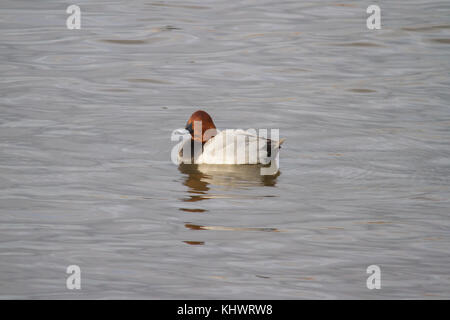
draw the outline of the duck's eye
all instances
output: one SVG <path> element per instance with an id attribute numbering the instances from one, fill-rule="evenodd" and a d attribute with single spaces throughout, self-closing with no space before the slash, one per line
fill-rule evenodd
<path id="1" fill-rule="evenodd" d="M 190 123 L 188 123 L 185 128 L 187 130 L 188 130 L 191 135 L 193 134 L 193 127 L 192 122 Z"/>

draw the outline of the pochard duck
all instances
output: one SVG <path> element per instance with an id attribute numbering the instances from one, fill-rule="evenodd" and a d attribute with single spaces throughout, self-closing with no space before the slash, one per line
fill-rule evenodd
<path id="1" fill-rule="evenodd" d="M 210 115 L 201 109 L 192 114 L 187 123 L 185 129 L 186 138 L 180 145 L 180 149 L 178 152 L 178 164 L 226 164 L 230 165 L 239 164 L 261 164 L 266 165 L 275 160 L 278 168 L 278 155 L 281 144 L 286 140 L 284 139 L 273 140 L 266 138 L 267 134 L 258 136 L 256 130 L 229 129 L 221 131 L 217 129 Z"/>

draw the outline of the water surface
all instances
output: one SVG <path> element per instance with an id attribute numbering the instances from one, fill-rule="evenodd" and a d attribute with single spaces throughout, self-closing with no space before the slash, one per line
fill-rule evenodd
<path id="1" fill-rule="evenodd" d="M 450 112 L 449 105 L 450 3 L 446 1 L 378 1 L 382 15 L 382 30 L 366 29 L 366 9 L 372 2 L 350 1 L 113 1 L 109 0 L 77 1 L 82 11 L 81 30 L 66 29 L 68 1 L 1 1 L 0 10 L 0 297 L 44 299 L 165 298 L 200 298 L 337 299 L 450 298 L 450 238 L 449 234 Z M 219 128 L 278 128 L 286 141 L 281 151 L 279 176 L 262 177 L 250 169 L 239 172 L 180 168 L 170 163 L 171 131 L 184 126 L 191 113 L 199 108 L 209 111 Z M 66 268 L 73 263 L 82 269 L 82 290 L 66 290 Z M 382 269 L 382 290 L 368 290 L 366 268 L 374 263 Z"/>

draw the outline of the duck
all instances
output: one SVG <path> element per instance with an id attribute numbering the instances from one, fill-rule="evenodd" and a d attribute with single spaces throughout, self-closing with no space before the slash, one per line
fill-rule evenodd
<path id="1" fill-rule="evenodd" d="M 262 134 L 258 135 L 255 129 L 244 130 L 240 129 L 227 129 L 221 131 L 217 129 L 211 116 L 205 111 L 201 110 L 197 110 L 189 118 L 184 129 L 185 139 L 179 144 L 178 157 L 178 163 L 183 164 L 244 165 L 248 164 L 253 165 L 268 165 L 275 161 L 278 170 L 278 165 L 279 151 L 285 139 L 268 139 L 266 134 Z M 265 132 L 260 130 L 260 133 Z"/>

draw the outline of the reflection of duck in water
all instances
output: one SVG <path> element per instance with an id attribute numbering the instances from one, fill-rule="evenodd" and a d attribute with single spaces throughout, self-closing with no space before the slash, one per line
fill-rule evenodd
<path id="1" fill-rule="evenodd" d="M 268 186 L 272 187 L 276 185 L 276 180 L 280 173 L 273 175 L 260 175 L 260 165 L 248 165 L 244 166 L 228 165 L 211 165 L 205 164 L 201 165 L 189 164 L 180 164 L 179 171 L 186 175 L 183 184 L 189 188 L 188 192 L 189 196 L 181 200 L 190 203 L 211 199 L 237 198 L 246 199 L 261 199 L 267 197 L 273 197 L 273 194 L 257 195 L 246 195 L 241 192 L 226 192 L 235 189 L 237 190 L 253 186 Z M 209 225 L 202 225 L 190 222 L 186 222 L 184 226 L 190 230 L 229 231 L 245 231 L 282 232 L 279 229 L 270 227 L 252 227 Z M 190 213 L 201 213 L 209 210 L 196 207 L 179 208 L 182 211 Z M 191 245 L 204 245 L 205 241 L 199 241 L 185 240 L 184 243 Z"/>
<path id="2" fill-rule="evenodd" d="M 277 177 L 281 174 L 278 172 L 274 175 L 261 175 L 260 170 L 262 165 L 248 165 L 244 166 L 226 165 L 211 165 L 207 164 L 197 165 L 181 164 L 179 167 L 179 171 L 187 175 L 183 184 L 190 188 L 190 192 L 201 193 L 206 194 L 210 189 L 209 184 L 213 185 L 227 187 L 224 189 L 235 189 L 256 186 L 275 186 Z"/>
<path id="3" fill-rule="evenodd" d="M 278 173 L 278 155 L 280 147 L 284 140 L 274 140 L 261 136 L 257 135 L 255 130 L 228 130 L 218 131 L 215 126 L 213 121 L 209 114 L 200 110 L 193 113 L 189 119 L 185 128 L 190 135 L 180 146 L 178 154 L 178 163 L 183 164 L 189 164 L 193 163 L 198 164 L 221 165 L 220 167 L 215 167 L 214 171 L 223 170 L 227 172 L 235 171 L 222 165 L 254 165 L 260 164 L 269 165 L 272 170 L 262 174 L 271 175 Z"/>
<path id="4" fill-rule="evenodd" d="M 280 173 L 273 175 L 260 175 L 260 165 L 248 165 L 244 166 L 226 165 L 210 165 L 206 164 L 198 165 L 181 164 L 178 170 L 186 175 L 183 184 L 189 187 L 189 197 L 182 200 L 186 202 L 193 202 L 215 198 L 240 198 L 239 194 L 235 195 L 219 193 L 216 192 L 213 194 L 209 192 L 212 185 L 222 187 L 222 191 L 249 187 L 254 186 L 276 186 L 276 180 Z"/>

